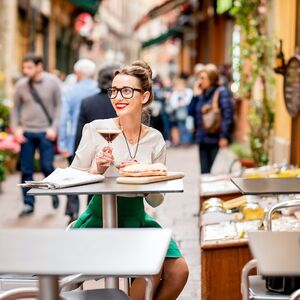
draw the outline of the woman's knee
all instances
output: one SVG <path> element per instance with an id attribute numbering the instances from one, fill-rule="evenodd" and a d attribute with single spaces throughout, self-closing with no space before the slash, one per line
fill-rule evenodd
<path id="1" fill-rule="evenodd" d="M 187 281 L 189 275 L 189 271 L 188 266 L 184 258 L 180 257 L 181 258 L 173 259 L 166 259 L 164 265 L 163 275 L 163 279 L 173 281 L 173 282 L 184 286 Z"/>
<path id="2" fill-rule="evenodd" d="M 133 282 L 129 293 L 131 298 L 134 300 L 144 299 L 146 287 L 146 280 L 143 278 L 135 278 Z M 161 273 L 152 277 L 152 291 L 154 295 L 160 283 L 161 277 Z"/>

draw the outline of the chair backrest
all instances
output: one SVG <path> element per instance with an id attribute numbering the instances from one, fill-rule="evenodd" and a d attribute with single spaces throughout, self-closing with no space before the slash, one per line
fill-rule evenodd
<path id="1" fill-rule="evenodd" d="M 90 290 L 84 291 L 74 291 L 66 292 L 61 294 L 62 298 L 68 300 L 79 300 L 83 299 L 87 300 L 91 299 L 91 300 L 95 299 L 100 300 L 130 300 L 129 296 L 128 296 L 122 291 L 118 289 L 110 289 L 105 289 Z"/>
<path id="2" fill-rule="evenodd" d="M 68 231 L 71 229 L 72 229 L 73 225 L 75 224 L 77 220 L 73 220 L 75 221 L 70 222 L 66 228 L 65 230 Z"/>
<path id="3" fill-rule="evenodd" d="M 61 298 L 67 300 L 83 300 L 81 299 L 90 300 L 96 299 L 99 300 L 130 300 L 129 296 L 126 295 L 123 291 L 116 289 L 96 289 L 98 290 L 76 291 L 64 292 L 60 294 Z M 0 295 L 0 300 L 10 300 L 30 298 L 35 298 L 39 297 L 39 292 L 38 288 L 17 288 L 19 289 L 14 289 L 6 292 Z"/>
<path id="4" fill-rule="evenodd" d="M 21 288 L 15 288 L 0 294 L 0 300 L 9 300 L 20 299 L 38 297 L 39 295 L 39 289 L 36 287 L 25 287 Z"/>
<path id="5" fill-rule="evenodd" d="M 252 253 L 257 262 L 259 270 L 263 275 L 276 276 L 300 276 L 300 232 L 281 232 L 261 231 L 248 233 L 249 239 L 249 245 Z"/>

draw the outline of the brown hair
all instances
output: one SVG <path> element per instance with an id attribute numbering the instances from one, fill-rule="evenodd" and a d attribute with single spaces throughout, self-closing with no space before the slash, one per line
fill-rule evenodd
<path id="1" fill-rule="evenodd" d="M 115 72 L 115 76 L 119 75 L 127 75 L 135 77 L 140 81 L 142 91 L 145 92 L 147 91 L 150 92 L 150 96 L 148 102 L 143 106 L 147 106 L 153 101 L 152 84 L 152 72 L 151 68 L 146 62 L 138 60 L 139 61 L 134 61 L 131 65 L 121 68 Z"/>
<path id="2" fill-rule="evenodd" d="M 205 65 L 203 70 L 200 72 L 205 72 L 207 75 L 211 86 L 215 86 L 219 84 L 219 72 L 216 66 L 217 65 L 212 64 L 208 64 L 206 65 Z"/>

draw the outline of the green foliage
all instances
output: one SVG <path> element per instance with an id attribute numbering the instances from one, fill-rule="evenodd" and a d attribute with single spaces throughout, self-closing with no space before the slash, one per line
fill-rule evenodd
<path id="1" fill-rule="evenodd" d="M 5 98 L 5 75 L 2 68 L 1 67 L 2 64 L 0 62 L 0 101 Z"/>
<path id="2" fill-rule="evenodd" d="M 231 14 L 235 19 L 236 24 L 239 25 L 241 32 L 241 41 L 240 46 L 241 52 L 241 56 L 239 68 L 241 76 L 239 94 L 242 98 L 247 99 L 251 102 L 248 121 L 250 126 L 250 142 L 253 158 L 257 165 L 263 165 L 268 163 L 268 159 L 270 147 L 270 140 L 274 122 L 274 113 L 273 108 L 274 90 L 275 80 L 273 68 L 275 60 L 275 39 L 268 34 L 266 26 L 269 0 L 235 0 L 231 10 Z"/>
<path id="3" fill-rule="evenodd" d="M 0 129 L 5 130 L 9 125 L 10 108 L 2 103 L 0 101 Z"/>
<path id="4" fill-rule="evenodd" d="M 252 154 L 251 149 L 249 143 L 232 143 L 230 147 L 231 150 L 236 154 L 239 159 L 252 159 Z"/>

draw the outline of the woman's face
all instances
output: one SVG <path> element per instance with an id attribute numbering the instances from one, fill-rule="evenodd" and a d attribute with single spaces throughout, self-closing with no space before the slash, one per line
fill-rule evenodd
<path id="1" fill-rule="evenodd" d="M 133 76 L 121 74 L 119 74 L 112 80 L 112 86 L 111 90 L 112 94 L 111 98 L 111 102 L 118 116 L 119 116 L 141 112 L 143 104 L 147 103 L 149 96 L 149 92 L 142 92 L 140 83 L 139 79 Z"/>
<path id="2" fill-rule="evenodd" d="M 200 84 L 200 88 L 203 90 L 208 90 L 211 85 L 210 81 L 206 72 L 202 71 L 204 72 L 200 72 L 199 78 Z"/>

